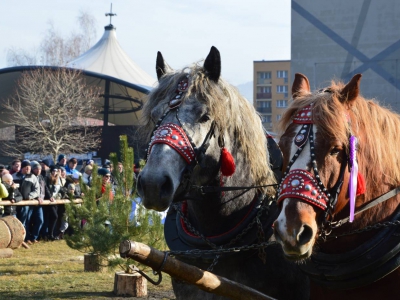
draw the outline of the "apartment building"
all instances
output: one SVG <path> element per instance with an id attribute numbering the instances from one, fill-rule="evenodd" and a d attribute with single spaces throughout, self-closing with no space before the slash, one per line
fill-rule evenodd
<path id="1" fill-rule="evenodd" d="M 290 79 L 290 60 L 274 61 L 266 61 L 254 61 L 253 72 L 253 104 L 254 106 L 261 116 L 263 125 L 268 132 L 277 132 L 277 124 L 281 117 L 285 109 L 288 105 L 289 100 L 291 96 Z"/>

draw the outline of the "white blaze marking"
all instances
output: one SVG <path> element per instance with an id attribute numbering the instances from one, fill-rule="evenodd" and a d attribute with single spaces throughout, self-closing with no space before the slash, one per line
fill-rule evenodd
<path id="1" fill-rule="evenodd" d="M 282 205 L 282 209 L 277 219 L 278 223 L 278 231 L 281 235 L 282 240 L 283 240 L 293 246 L 297 246 L 296 245 L 297 234 L 290 234 L 287 229 L 287 218 L 285 213 L 285 209 L 287 205 L 288 205 L 290 200 L 288 199 L 284 199 Z"/>
<path id="2" fill-rule="evenodd" d="M 295 159 L 295 161 L 291 167 L 291 170 L 296 169 L 300 169 L 310 171 L 310 168 L 307 166 L 310 161 L 311 157 L 310 150 L 310 145 L 309 141 L 307 141 L 305 146 L 303 146 L 304 148 L 300 154 L 297 158 L 293 158 Z M 289 157 L 291 160 L 298 149 L 298 148 L 295 144 L 293 139 L 291 146 L 290 155 L 289 153 Z M 317 131 L 317 130 L 316 126 L 313 126 L 314 136 L 314 138 Z M 297 128 L 296 129 L 298 133 L 300 129 L 303 125 L 299 124 Z"/>
<path id="3" fill-rule="evenodd" d="M 285 213 L 285 208 L 289 202 L 288 203 L 289 199 L 284 199 L 282 205 L 282 209 L 277 219 L 278 223 L 278 228 L 277 228 L 280 233 L 286 233 L 287 227 L 287 221 Z"/>
<path id="4" fill-rule="evenodd" d="M 298 149 L 293 140 L 291 146 L 289 157 L 291 159 L 295 159 L 295 160 L 291 167 L 291 170 L 300 169 L 310 171 L 310 168 L 307 166 L 310 161 L 311 157 L 310 148 L 310 144 L 308 140 L 302 151 L 298 157 L 292 158 Z M 285 211 L 286 206 L 288 205 L 290 200 L 287 198 L 283 200 L 282 207 L 280 214 L 277 219 L 278 223 L 278 228 L 279 232 L 283 235 L 285 235 L 281 237 L 287 242 L 291 244 L 295 245 L 296 241 L 296 235 L 292 236 L 288 235 L 287 228 L 287 224 L 288 220 Z M 303 125 L 299 124 L 296 129 L 298 133 L 303 126 Z M 314 135 L 317 130 L 315 126 L 313 126 Z"/>

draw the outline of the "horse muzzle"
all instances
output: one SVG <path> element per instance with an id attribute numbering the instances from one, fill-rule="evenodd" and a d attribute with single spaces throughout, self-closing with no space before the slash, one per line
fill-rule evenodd
<path id="1" fill-rule="evenodd" d="M 171 179 L 167 176 L 155 177 L 144 176 L 145 174 L 140 173 L 137 180 L 137 189 L 138 193 L 142 200 L 142 204 L 148 209 L 153 209 L 157 211 L 162 211 L 166 210 L 169 206 L 171 202 L 173 195 L 173 188 L 171 183 Z"/>
<path id="2" fill-rule="evenodd" d="M 182 160 L 179 154 L 167 145 L 160 144 L 153 148 L 152 153 L 155 152 L 148 161 L 146 165 L 139 174 L 137 180 L 137 191 L 142 200 L 143 205 L 148 209 L 153 209 L 157 211 L 163 211 L 168 208 L 174 199 L 175 193 L 180 184 L 182 171 L 186 165 L 186 161 Z"/>
<path id="3" fill-rule="evenodd" d="M 295 198 L 288 198 L 283 201 L 281 212 L 274 224 L 274 232 L 276 240 L 281 244 L 286 257 L 291 260 L 301 260 L 310 256 L 317 237 L 317 231 L 316 212 L 312 206 Z"/>

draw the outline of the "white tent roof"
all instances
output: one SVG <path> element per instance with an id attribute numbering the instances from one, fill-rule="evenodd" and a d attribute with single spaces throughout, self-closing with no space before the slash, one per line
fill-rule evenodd
<path id="1" fill-rule="evenodd" d="M 72 68 L 84 70 L 106 75 L 131 83 L 141 86 L 148 89 L 154 86 L 157 81 L 139 67 L 124 51 L 119 44 L 116 37 L 116 28 L 111 24 L 105 27 L 105 31 L 101 39 L 91 48 L 86 52 L 74 60 L 70 62 L 67 66 Z"/>
<path id="2" fill-rule="evenodd" d="M 111 24 L 105 27 L 105 31 L 101 39 L 88 51 L 69 63 L 67 67 L 75 69 L 81 70 L 86 82 L 90 86 L 97 86 L 102 93 L 98 103 L 99 112 L 96 118 L 112 124 L 126 126 L 138 125 L 141 117 L 143 104 L 146 100 L 146 96 L 156 83 L 154 79 L 144 71 L 134 62 L 129 57 L 122 49 L 117 40 L 115 27 Z M 0 103 L 5 100 L 16 91 L 18 80 L 23 72 L 38 68 L 57 69 L 60 67 L 48 66 L 20 66 L 0 69 Z M 12 118 L 12 114 L 6 113 L 0 110 L 0 119 L 8 119 Z M 0 128 L 5 126 L 0 121 Z"/>

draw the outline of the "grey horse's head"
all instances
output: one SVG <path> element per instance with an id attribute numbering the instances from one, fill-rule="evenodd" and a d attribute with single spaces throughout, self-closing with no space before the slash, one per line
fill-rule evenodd
<path id="1" fill-rule="evenodd" d="M 237 164 L 245 164 L 249 171 L 248 177 L 254 178 L 258 183 L 265 182 L 265 178 L 272 178 L 265 149 L 265 138 L 262 128 L 261 122 L 254 109 L 239 93 L 236 89 L 221 78 L 221 59 L 218 49 L 213 46 L 203 64 L 197 64 L 179 71 L 172 70 L 164 60 L 159 51 L 156 66 L 159 84 L 149 95 L 143 111 L 143 116 L 150 141 L 147 156 L 147 163 L 138 177 L 137 186 L 142 202 L 146 208 L 162 211 L 168 208 L 174 199 L 182 197 L 187 191 L 189 181 L 191 187 L 205 184 L 219 177 L 221 152 L 223 148 L 228 150 L 235 157 L 240 152 L 242 157 L 255 163 L 246 162 L 245 159 L 237 160 Z"/>

